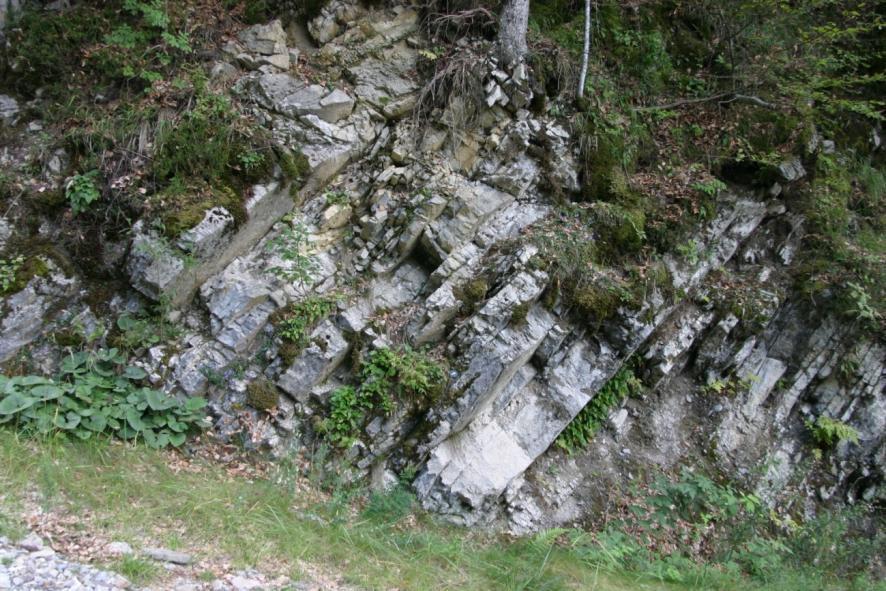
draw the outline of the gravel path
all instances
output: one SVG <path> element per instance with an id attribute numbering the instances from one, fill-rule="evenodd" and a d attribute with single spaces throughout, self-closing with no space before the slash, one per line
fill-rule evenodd
<path id="1" fill-rule="evenodd" d="M 117 573 L 103 570 L 67 559 L 44 544 L 40 537 L 33 533 L 15 544 L 5 537 L 0 537 L 0 591 L 139 591 L 126 578 Z M 338 586 L 328 587 L 322 584 L 311 584 L 283 579 L 270 579 L 255 571 L 241 571 L 210 582 L 197 580 L 184 576 L 159 585 L 152 585 L 141 591 L 256 591 L 285 589 L 289 591 L 317 591 L 321 589 L 338 589 Z M 159 559 L 168 563 L 168 558 Z"/>
<path id="2" fill-rule="evenodd" d="M 117 573 L 100 570 L 90 566 L 68 561 L 43 544 L 38 537 L 31 535 L 15 546 L 5 538 L 0 537 L 0 590 L 32 591 L 119 591 L 130 588 L 130 582 Z"/>

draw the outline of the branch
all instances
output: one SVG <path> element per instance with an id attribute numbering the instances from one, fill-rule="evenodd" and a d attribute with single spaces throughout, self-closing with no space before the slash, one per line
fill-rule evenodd
<path id="1" fill-rule="evenodd" d="M 658 105 L 638 108 L 637 111 L 661 110 L 670 109 L 687 105 L 708 102 L 717 100 L 721 104 L 725 104 L 733 102 L 744 102 L 765 108 L 774 110 L 778 107 L 754 95 L 745 95 L 732 92 L 728 92 L 701 98 L 689 99 L 685 99 L 662 105 Z"/>

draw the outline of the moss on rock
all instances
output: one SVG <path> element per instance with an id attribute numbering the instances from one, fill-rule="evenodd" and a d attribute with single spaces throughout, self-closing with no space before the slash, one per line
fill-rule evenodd
<path id="1" fill-rule="evenodd" d="M 177 238 L 185 231 L 197 226 L 204 218 L 206 212 L 215 207 L 222 207 L 232 215 L 236 227 L 242 225 L 248 218 L 244 199 L 232 188 L 225 185 L 214 187 L 204 184 L 185 186 L 176 183 L 152 199 L 152 208 L 160 211 L 159 218 L 162 222 L 165 235 L 171 239 Z"/>
<path id="2" fill-rule="evenodd" d="M 279 403 L 280 394 L 276 386 L 271 382 L 264 378 L 260 378 L 248 384 L 246 391 L 246 400 L 249 405 L 259 410 L 268 411 L 276 408 Z"/>
<path id="3" fill-rule="evenodd" d="M 489 289 L 489 286 L 485 278 L 479 277 L 468 282 L 457 291 L 456 296 L 464 305 L 467 310 L 473 310 L 478 303 L 484 299 Z"/>
<path id="4" fill-rule="evenodd" d="M 0 296 L 10 295 L 19 292 L 24 289 L 33 278 L 46 276 L 49 272 L 48 264 L 44 261 L 42 257 L 34 255 L 26 257 L 19 265 L 14 265 L 11 269 L 11 278 L 6 284 L 5 289 L 0 286 Z"/>

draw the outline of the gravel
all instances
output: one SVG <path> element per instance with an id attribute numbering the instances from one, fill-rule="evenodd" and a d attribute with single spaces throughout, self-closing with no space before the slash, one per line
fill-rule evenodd
<path id="1" fill-rule="evenodd" d="M 6 538 L 0 536 L 0 591 L 138 591 L 123 575 L 65 559 L 44 543 L 40 537 L 32 533 L 15 544 Z M 187 576 L 149 586 L 150 591 L 249 591 L 278 589 L 316 591 L 324 587 L 313 584 L 293 581 L 286 578 L 270 578 L 252 569 L 226 575 L 219 579 L 209 582 L 197 580 Z M 147 549 L 144 554 L 160 560 L 179 562 L 184 555 L 163 549 Z M 132 549 L 128 544 L 120 543 L 115 547 L 117 555 L 132 553 Z"/>
<path id="2" fill-rule="evenodd" d="M 131 588 L 129 581 L 117 573 L 97 569 L 93 567 L 68 561 L 43 544 L 44 543 L 32 533 L 16 546 L 4 538 L 0 537 L 0 590 L 31 591 L 120 591 Z"/>

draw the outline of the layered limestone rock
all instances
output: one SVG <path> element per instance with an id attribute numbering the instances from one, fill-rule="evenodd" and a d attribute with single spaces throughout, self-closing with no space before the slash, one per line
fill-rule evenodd
<path id="1" fill-rule="evenodd" d="M 317 442 L 333 390 L 358 383 L 361 356 L 381 347 L 428 348 L 446 366 L 446 386 L 436 398 L 400 401 L 390 413 L 375 412 L 344 455 L 359 473 L 385 485 L 394 471 L 417 470 L 414 486 L 422 505 L 463 524 L 494 523 L 518 532 L 580 522 L 640 475 L 682 464 L 732 474 L 768 500 L 791 488 L 812 499 L 881 499 L 885 453 L 884 346 L 839 318 L 812 312 L 790 290 L 790 273 L 802 233 L 802 220 L 788 213 L 779 196 L 806 173 L 798 160 L 781 165 L 779 191 L 761 192 L 734 186 L 717 197 L 717 211 L 689 237 L 696 256 L 663 255 L 669 282 L 646 289 L 636 306 L 621 305 L 597 325 L 584 321 L 554 289 L 554 273 L 540 256 L 532 234 L 559 212 L 553 194 L 567 199 L 580 191 L 576 144 L 564 120 L 532 110 L 531 73 L 523 63 L 508 69 L 486 57 L 474 64 L 481 91 L 471 126 L 462 126 L 466 97 L 453 96 L 415 111 L 426 81 L 417 74 L 424 42 L 414 8 L 369 8 L 355 1 L 334 0 L 306 27 L 318 48 L 275 22 L 248 28 L 224 48 L 225 60 L 213 66 L 252 117 L 266 126 L 280 150 L 303 154 L 310 170 L 296 191 L 282 169 L 249 190 L 243 221 L 222 207 L 210 207 L 197 225 L 171 241 L 145 222 L 135 223 L 125 267 L 132 287 L 149 299 L 166 302 L 179 334 L 173 341 L 138 352 L 152 382 L 171 392 L 209 397 L 217 436 L 285 455 Z M 7 360 L 67 315 L 90 322 L 79 305 L 77 281 L 52 270 L 0 306 L 0 360 Z M 642 398 L 626 400 L 612 408 L 607 422 L 589 447 L 569 456 L 556 446 L 558 435 L 627 363 L 648 384 Z M 812 453 L 804 423 L 821 416 L 842 420 L 859 431 L 859 444 L 840 444 L 817 471 L 805 470 Z M 320 301 L 323 311 L 292 343 L 280 335 L 279 319 L 296 307 Z M 264 411 L 248 408 L 247 385 L 257 380 L 280 388 L 278 407 Z M 730 301 L 738 284 L 743 300 Z"/>

